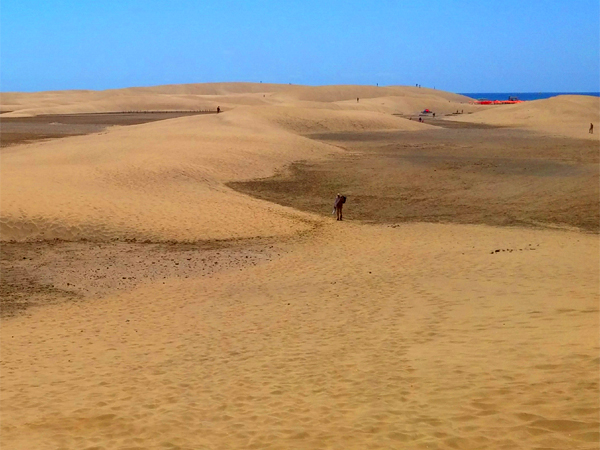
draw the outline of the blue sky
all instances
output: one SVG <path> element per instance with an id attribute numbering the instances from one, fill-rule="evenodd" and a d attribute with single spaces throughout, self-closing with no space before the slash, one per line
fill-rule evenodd
<path id="1" fill-rule="evenodd" d="M 523 0 L 331 1 L 325 0 L 281 1 L 101 0 L 0 0 L 0 91 L 29 91 L 71 89 L 101 89 L 164 84 L 229 81 L 256 81 L 315 85 L 338 84 L 421 85 L 456 92 L 587 92 L 600 90 L 600 8 L 598 0 Z"/>

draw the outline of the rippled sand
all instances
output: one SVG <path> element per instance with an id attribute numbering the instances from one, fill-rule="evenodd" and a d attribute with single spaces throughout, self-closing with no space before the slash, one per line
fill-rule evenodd
<path id="1" fill-rule="evenodd" d="M 30 317 L 18 317 L 3 323 L 3 442 L 11 448 L 314 448 L 596 448 L 598 440 L 598 243 L 596 237 L 560 232 L 525 231 L 475 226 L 442 225 L 366 226 L 336 223 L 325 226 L 306 240 L 280 245 L 277 258 L 246 269 L 221 272 L 206 280 L 168 280 L 86 303 L 69 303 L 33 310 Z"/>
<path id="2" fill-rule="evenodd" d="M 295 160 L 320 161 L 347 153 L 341 146 L 309 138 L 309 133 L 393 130 L 416 133 L 433 126 L 390 115 L 390 111 L 409 112 L 425 100 L 455 109 L 464 100 L 453 94 L 406 88 L 364 88 L 357 106 L 356 87 L 317 88 L 221 84 L 201 87 L 165 87 L 127 92 L 113 100 L 111 93 L 49 94 L 8 98 L 16 115 L 47 111 L 62 112 L 135 105 L 143 97 L 146 106 L 165 105 L 157 100 L 196 106 L 209 96 L 232 107 L 221 114 L 181 118 L 12 147 L 2 155 L 2 234 L 3 294 L 39 298 L 27 309 L 1 319 L 1 448 L 14 449 L 307 449 L 449 449 L 599 449 L 599 235 L 579 231 L 455 224 L 337 222 L 327 215 L 296 210 L 236 192 L 226 183 L 270 176 Z M 527 179 L 495 174 L 514 181 L 514 196 L 527 187 Z M 414 168 L 411 176 L 429 176 L 430 167 Z M 474 193 L 468 207 L 477 212 L 478 197 Z M 581 185 L 588 195 L 598 186 Z M 352 202 L 345 212 L 352 219 Z"/>

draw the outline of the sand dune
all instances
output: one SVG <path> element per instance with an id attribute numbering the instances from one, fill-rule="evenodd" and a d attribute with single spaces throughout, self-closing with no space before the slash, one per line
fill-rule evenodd
<path id="1" fill-rule="evenodd" d="M 345 85 L 334 85 L 332 86 L 292 86 L 288 89 L 278 91 L 274 96 L 276 97 L 297 100 L 325 102 L 334 102 L 361 99 L 402 96 L 414 98 L 420 97 L 425 98 L 430 98 L 437 97 L 456 102 L 469 102 L 470 98 L 457 94 L 432 89 L 403 86 L 392 86 L 388 87 Z"/>
<path id="2" fill-rule="evenodd" d="M 469 98 L 456 94 L 431 89 L 408 87 L 341 86 L 317 86 L 317 87 L 255 83 L 208 83 L 204 84 L 172 85 L 141 88 L 131 88 L 101 91 L 59 91 L 32 93 L 1 93 L 2 110 L 9 117 L 15 117 L 45 114 L 55 114 L 150 110 L 181 110 L 214 109 L 218 106 L 228 109 L 234 108 L 239 105 L 253 105 L 268 104 L 343 109 L 359 109 L 402 114 L 413 114 L 425 108 L 435 108 L 441 112 L 452 112 L 459 109 L 477 110 L 477 107 L 467 104 Z M 356 106 L 356 98 L 361 98 L 363 103 Z"/>
<path id="3" fill-rule="evenodd" d="M 151 87 L 116 89 L 101 91 L 85 91 L 81 90 L 26 93 L 1 93 L 2 111 L 14 111 L 9 116 L 23 116 L 45 114 L 55 114 L 142 110 L 172 110 L 215 109 L 217 105 L 258 104 L 264 93 L 271 93 L 288 86 L 257 83 L 202 83 L 204 84 L 172 85 Z"/>
<path id="4" fill-rule="evenodd" d="M 563 95 L 548 99 L 532 101 L 513 105 L 501 105 L 469 115 L 455 116 L 448 120 L 489 124 L 490 125 L 529 129 L 555 135 L 598 140 L 600 135 L 597 131 L 593 134 L 587 133 L 591 122 L 597 128 L 600 123 L 600 98 L 591 96 Z"/>
<path id="5" fill-rule="evenodd" d="M 360 131 L 395 130 L 416 131 L 425 129 L 431 126 L 377 112 L 369 111 L 337 109 L 275 106 L 262 108 L 255 108 L 251 110 L 253 120 L 267 121 L 293 133 L 304 134 L 327 132 Z M 232 112 L 231 117 L 244 117 L 250 114 L 250 110 L 246 109 Z"/>
<path id="6" fill-rule="evenodd" d="M 447 100 L 442 96 L 435 95 L 423 96 L 416 96 L 406 95 L 404 96 L 374 97 L 374 98 L 362 99 L 358 102 L 350 100 L 333 103 L 347 109 L 359 109 L 375 111 L 391 114 L 416 115 L 425 109 L 433 110 L 438 116 L 454 113 L 458 111 L 466 113 L 480 111 L 482 107 L 478 105 L 473 105 L 469 104 L 465 101 Z"/>
<path id="7" fill-rule="evenodd" d="M 200 240 L 292 233 L 308 225 L 285 218 L 292 212 L 234 193 L 222 185 L 226 182 L 269 176 L 276 170 L 296 160 L 322 158 L 341 150 L 335 147 L 304 138 L 301 134 L 330 131 L 423 130 L 427 125 L 377 112 L 322 108 L 271 106 L 240 106 L 236 109 L 214 116 L 195 116 L 105 131 L 99 135 L 75 137 L 25 146 L 20 151 L 4 155 L 2 169 L 3 210 L 0 219 L 2 240 L 51 239 L 83 239 Z M 120 95 L 80 104 L 74 103 L 44 109 L 64 113 L 69 111 L 155 107 L 159 109 L 181 107 L 183 103 L 159 104 L 156 96 L 129 95 L 119 91 Z M 250 90 L 261 86 L 244 84 L 230 90 Z M 33 109 L 25 109 L 12 114 L 31 113 Z M 197 91 L 183 89 L 185 96 Z M 226 89 L 212 86 L 214 92 Z"/>
<path id="8" fill-rule="evenodd" d="M 385 87 L 367 86 L 345 86 L 319 86 L 315 87 L 301 86 L 295 86 L 277 92 L 271 95 L 271 101 L 278 101 L 284 104 L 303 105 L 308 107 L 374 111 L 390 114 L 400 114 L 407 115 L 416 114 L 424 109 L 430 109 L 441 114 L 450 113 L 458 110 L 473 111 L 480 110 L 479 106 L 467 104 L 471 99 L 461 95 L 432 89 L 400 86 Z"/>
<path id="9" fill-rule="evenodd" d="M 57 105 L 51 105 L 35 104 L 31 107 L 19 108 L 18 111 L 14 105 L 7 105 L 13 112 L 5 114 L 8 117 L 24 117 L 45 114 L 70 114 L 93 113 L 126 111 L 199 110 L 214 110 L 218 105 L 213 100 L 197 99 L 189 98 L 184 96 L 166 95 L 155 95 L 150 97 L 141 95 L 131 95 L 129 96 L 120 96 L 116 98 L 100 99 L 87 99 L 83 101 L 78 99 L 72 103 Z"/>
<path id="10" fill-rule="evenodd" d="M 309 140 L 294 133 L 327 131 L 397 129 L 415 130 L 426 126 L 408 120 L 372 112 L 312 110 L 269 107 L 256 109 L 248 108 L 212 116 L 196 116 L 110 130 L 99 135 L 82 136 L 24 146 L 20 151 L 3 155 L 2 174 L 3 211 L 0 220 L 2 240 L 45 239 L 82 239 L 201 240 L 291 233 L 307 226 L 285 217 L 296 214 L 279 207 L 242 196 L 223 186 L 224 182 L 269 176 L 276 170 L 295 160 L 322 158 L 341 150 L 335 147 Z"/>
<path id="11" fill-rule="evenodd" d="M 284 449 L 331 448 L 361 449 L 368 448 L 439 449 L 598 448 L 598 238 L 560 232 L 449 225 L 406 225 L 394 228 L 345 224 L 341 241 L 340 227 L 329 225 L 307 240 L 276 246 L 281 257 L 241 271 L 221 272 L 209 278 L 157 282 L 91 302 L 63 304 L 35 310 L 30 317 L 16 317 L 2 325 L 2 444 L 9 449 L 100 448 L 279 448 Z"/>
<path id="12" fill-rule="evenodd" d="M 190 240 L 244 237 L 295 232 L 307 226 L 286 217 L 296 213 L 240 195 L 224 187 L 223 181 L 268 176 L 276 169 L 298 158 L 319 158 L 338 151 L 335 147 L 317 143 L 248 117 L 233 119 L 223 115 L 197 116 L 111 130 L 102 134 L 69 138 L 24 146 L 20 151 L 4 155 L 2 166 L 2 239 L 111 239 Z"/>
<path id="13" fill-rule="evenodd" d="M 37 98 L 30 100 L 4 104 L 4 109 L 13 112 L 5 113 L 7 117 L 22 117 L 46 114 L 71 114 L 128 111 L 137 111 L 216 110 L 218 105 L 223 109 L 232 108 L 238 105 L 257 105 L 264 104 L 263 97 L 255 94 L 245 94 L 222 96 L 208 95 L 204 96 L 188 94 L 168 94 L 156 93 L 148 94 L 132 92 L 127 94 L 119 93 L 115 95 L 107 94 L 101 97 L 94 94 L 90 99 L 86 93 L 82 96 L 76 95 L 68 102 L 58 103 L 51 98 Z"/>
<path id="14" fill-rule="evenodd" d="M 600 417 L 598 406 L 599 249 L 597 235 L 566 231 L 425 223 L 378 225 L 332 219 L 250 197 L 228 188 L 226 182 L 268 177 L 296 160 L 314 161 L 344 155 L 352 177 L 352 157 L 342 147 L 309 138 L 311 133 L 364 131 L 363 136 L 393 135 L 411 158 L 385 158 L 362 169 L 385 194 L 386 179 L 381 176 L 380 164 L 408 164 L 422 187 L 435 176 L 439 195 L 456 195 L 442 185 L 461 184 L 463 207 L 474 217 L 481 213 L 477 202 L 492 200 L 498 185 L 518 202 L 539 176 L 561 177 L 586 169 L 585 183 L 598 178 L 592 167 L 534 161 L 522 166 L 472 149 L 474 159 L 445 157 L 435 171 L 422 169 L 433 156 L 422 149 L 443 146 L 443 129 L 397 117 L 391 113 L 413 114 L 423 108 L 479 110 L 464 103 L 465 97 L 428 89 L 361 86 L 308 87 L 251 83 L 219 83 L 95 92 L 2 94 L 3 109 L 12 115 L 147 108 L 182 109 L 205 104 L 227 106 L 225 113 L 183 117 L 2 149 L 0 237 L 22 263 L 12 275 L 24 278 L 22 296 L 33 296 L 37 282 L 47 296 L 69 293 L 69 301 L 56 302 L 4 320 L 0 329 L 2 361 L 0 403 L 2 414 L 0 447 L 14 449 L 305 448 L 354 449 L 376 448 L 433 449 L 598 448 Z M 567 97 L 467 114 L 458 119 L 566 133 L 591 113 L 598 100 Z M 183 244 L 182 273 L 165 243 L 131 253 L 127 242 L 108 252 L 100 247 L 116 239 Z M 484 164 L 494 187 L 480 194 L 467 182 L 475 164 Z M 52 239 L 75 241 L 86 264 L 73 264 L 71 241 L 53 261 L 62 244 Z M 230 242 L 236 257 L 198 245 L 224 245 L 214 240 Z M 248 237 L 261 249 L 250 259 L 242 246 Z M 324 186 L 334 192 L 344 183 L 325 179 Z M 425 129 L 423 143 L 409 139 Z M 423 188 L 414 200 L 429 200 Z M 87 287 L 70 290 L 75 279 Z M 152 250 L 152 262 L 138 260 Z M 510 158 L 528 158 L 526 150 Z M 566 150 L 553 147 L 555 158 Z M 44 245 L 57 247 L 44 255 Z"/>

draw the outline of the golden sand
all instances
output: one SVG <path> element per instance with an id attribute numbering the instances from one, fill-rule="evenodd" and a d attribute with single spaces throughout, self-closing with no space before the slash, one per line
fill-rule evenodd
<path id="1" fill-rule="evenodd" d="M 345 149 L 306 137 L 310 132 L 400 130 L 417 133 L 428 126 L 389 114 L 412 114 L 432 104 L 473 111 L 460 119 L 493 123 L 510 109 L 482 111 L 454 94 L 415 88 L 332 87 L 328 89 L 280 85 L 220 84 L 91 92 L 2 94 L 3 109 L 14 115 L 147 108 L 191 108 L 219 104 L 226 112 L 112 129 L 96 134 L 21 145 L 1 155 L 2 240 L 77 240 L 202 241 L 269 237 L 270 257 L 245 266 L 231 265 L 205 276 L 155 278 L 76 302 L 58 302 L 1 320 L 1 447 L 9 449 L 209 449 L 242 448 L 297 449 L 359 449 L 374 448 L 432 449 L 599 448 L 599 247 L 597 234 L 568 231 L 425 223 L 387 225 L 341 222 L 256 199 L 226 188 L 225 182 L 265 177 L 296 160 L 316 161 L 341 154 Z M 588 108 L 588 98 L 549 99 L 545 125 L 539 125 L 541 113 L 531 119 L 531 129 L 563 131 L 565 105 Z M 546 111 L 542 100 L 529 107 Z"/>
<path id="2" fill-rule="evenodd" d="M 591 122 L 596 128 L 600 122 L 600 101 L 598 97 L 574 95 L 563 95 L 547 99 L 530 101 L 512 105 L 503 105 L 478 112 L 477 114 L 466 116 L 461 115 L 452 117 L 452 120 L 487 124 L 492 125 L 528 129 L 549 135 L 566 136 L 581 139 L 600 140 L 598 131 L 594 134 L 587 133 Z"/>

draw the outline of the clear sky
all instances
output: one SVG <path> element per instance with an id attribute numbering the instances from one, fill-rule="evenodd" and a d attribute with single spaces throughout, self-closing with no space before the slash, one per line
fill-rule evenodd
<path id="1" fill-rule="evenodd" d="M 0 91 L 29 91 L 71 89 L 101 89 L 164 84 L 229 81 L 256 81 L 315 85 L 336 84 L 420 85 L 456 92 L 587 92 L 600 90 L 600 5 L 598 0 L 376 0 L 279 0 L 213 0 L 0 0 Z"/>

